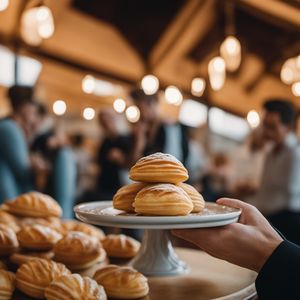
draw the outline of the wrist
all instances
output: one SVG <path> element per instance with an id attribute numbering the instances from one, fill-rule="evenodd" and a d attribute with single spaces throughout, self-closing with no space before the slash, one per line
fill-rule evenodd
<path id="1" fill-rule="evenodd" d="M 253 268 L 253 270 L 259 273 L 265 264 L 279 245 L 283 242 L 283 238 L 279 237 L 278 238 L 265 244 L 265 245 L 260 246 L 262 247 L 262 250 L 258 256 L 255 264 Z"/>

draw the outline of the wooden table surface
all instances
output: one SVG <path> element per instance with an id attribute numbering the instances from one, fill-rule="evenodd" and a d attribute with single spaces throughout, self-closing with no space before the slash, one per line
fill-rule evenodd
<path id="1" fill-rule="evenodd" d="M 257 275 L 255 272 L 244 269 L 218 259 L 216 259 L 201 251 L 197 250 L 181 248 L 177 248 L 176 251 L 180 258 L 187 263 L 190 269 L 188 273 L 180 276 L 164 277 L 149 277 L 150 294 L 142 300 L 197 300 L 221 298 L 227 296 L 223 299 L 233 299 L 231 300 L 248 299 L 245 294 L 249 294 L 249 290 L 253 293 L 255 290 L 253 284 Z M 32 300 L 20 293 L 16 293 L 12 300 Z M 95 266 L 93 269 L 83 272 L 82 275 L 88 275 L 92 276 L 95 271 L 99 266 Z"/>

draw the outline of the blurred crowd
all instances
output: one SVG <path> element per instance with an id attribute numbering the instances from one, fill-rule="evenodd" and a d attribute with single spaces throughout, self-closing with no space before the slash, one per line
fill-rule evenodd
<path id="1" fill-rule="evenodd" d="M 15 86 L 9 89 L 8 93 L 13 113 L 0 121 L 0 203 L 17 195 L 34 189 L 50 194 L 62 205 L 66 219 L 73 216 L 73 204 L 89 201 L 110 200 L 120 187 L 129 183 L 128 172 L 131 166 L 141 157 L 156 152 L 170 153 L 180 160 L 188 169 L 190 176 L 189 182 L 202 194 L 205 200 L 213 202 L 222 197 L 234 197 L 255 205 L 284 236 L 300 245 L 300 152 L 297 138 L 295 134 L 296 110 L 290 102 L 280 99 L 265 101 L 261 127 L 252 132 L 245 141 L 230 152 L 211 152 L 194 136 L 194 130 L 172 119 L 168 120 L 161 118 L 157 95 L 147 95 L 140 89 L 133 90 L 129 96 L 131 100 L 140 109 L 140 118 L 138 122 L 130 124 L 128 131 L 120 130 L 119 115 L 110 108 L 103 108 L 98 115 L 98 123 L 101 134 L 95 144 L 95 148 L 88 147 L 85 135 L 81 132 L 69 135 L 58 130 L 55 122 L 51 122 L 46 109 L 42 104 L 34 99 L 34 92 L 32 88 Z"/>

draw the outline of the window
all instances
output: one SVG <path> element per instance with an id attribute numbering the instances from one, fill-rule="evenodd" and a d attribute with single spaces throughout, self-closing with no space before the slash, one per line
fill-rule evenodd
<path id="1" fill-rule="evenodd" d="M 40 73 L 42 68 L 42 64 L 38 61 L 32 58 L 20 55 L 18 57 L 18 66 L 17 83 L 21 85 L 27 85 L 32 86 L 35 84 L 38 77 Z M 0 46 L 0 85 L 7 87 L 13 86 L 14 82 L 15 57 L 13 52 L 6 47 Z"/>
<path id="2" fill-rule="evenodd" d="M 212 107 L 209 111 L 209 127 L 211 131 L 222 136 L 238 141 L 242 141 L 249 134 L 250 130 L 248 123 L 245 119 L 226 112 L 216 107 Z"/>
<path id="3" fill-rule="evenodd" d="M 188 99 L 189 100 L 184 100 L 181 106 L 179 114 L 179 120 L 182 124 L 193 127 L 198 127 L 206 123 L 207 121 L 207 113 L 208 111 L 207 106 L 194 100 Z"/>

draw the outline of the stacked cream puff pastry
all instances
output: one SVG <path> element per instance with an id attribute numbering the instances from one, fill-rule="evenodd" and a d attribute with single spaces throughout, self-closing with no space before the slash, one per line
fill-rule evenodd
<path id="1" fill-rule="evenodd" d="M 183 216 L 192 213 L 199 213 L 205 208 L 205 202 L 202 196 L 195 188 L 188 184 L 184 183 L 189 177 L 186 169 L 181 162 L 171 155 L 162 153 L 156 153 L 142 158 L 130 169 L 130 179 L 137 182 L 125 186 L 118 190 L 113 199 L 113 204 L 114 208 L 125 211 L 129 213 L 136 213 L 142 215 L 167 216 Z"/>

